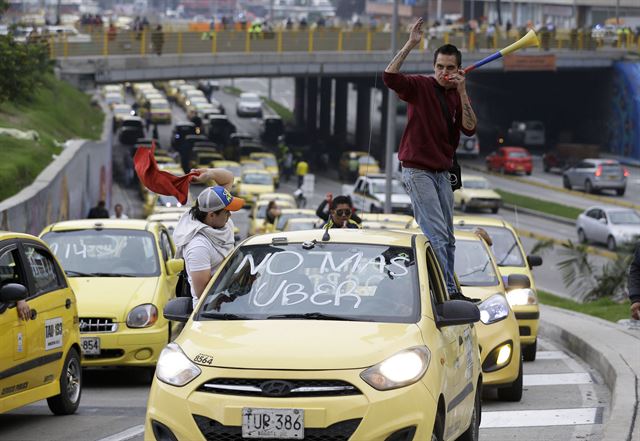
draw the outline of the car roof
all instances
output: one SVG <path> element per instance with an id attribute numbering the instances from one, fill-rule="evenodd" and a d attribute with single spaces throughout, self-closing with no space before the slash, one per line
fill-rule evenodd
<path id="1" fill-rule="evenodd" d="M 592 162 L 599 165 L 602 164 L 617 165 L 621 165 L 620 162 L 614 159 L 598 158 L 587 158 L 582 161 L 587 161 Z"/>
<path id="2" fill-rule="evenodd" d="M 80 220 L 76 220 L 64 221 L 52 224 L 45 228 L 45 232 L 54 231 L 67 231 L 91 229 L 118 229 L 141 230 L 149 230 L 151 224 L 146 220 L 138 220 L 102 219 L 84 219 Z"/>
<path id="3" fill-rule="evenodd" d="M 0 230 L 0 241 L 12 239 L 24 239 L 35 240 L 41 243 L 45 243 L 42 240 L 35 236 L 29 234 L 9 231 L 4 230 Z"/>
<path id="4" fill-rule="evenodd" d="M 455 229 L 454 231 L 454 235 L 457 241 L 458 240 L 467 240 L 482 241 L 483 239 L 478 235 L 472 232 Z"/>
<path id="5" fill-rule="evenodd" d="M 411 231 L 389 230 L 335 229 L 329 230 L 330 239 L 325 243 L 350 243 L 359 244 L 390 245 L 408 247 L 412 247 L 412 238 L 418 233 Z M 323 243 L 321 240 L 325 230 L 318 229 L 310 231 L 295 231 L 281 232 L 251 236 L 242 243 L 241 246 L 267 244 L 271 244 L 274 239 L 278 238 L 285 239 L 289 242 L 294 243 L 300 243 L 315 239 L 319 243 Z"/>
<path id="6" fill-rule="evenodd" d="M 476 225 L 491 226 L 512 228 L 511 225 L 502 219 L 498 218 L 494 218 L 485 216 L 454 216 L 453 223 L 455 229 L 457 226 L 472 225 Z"/>

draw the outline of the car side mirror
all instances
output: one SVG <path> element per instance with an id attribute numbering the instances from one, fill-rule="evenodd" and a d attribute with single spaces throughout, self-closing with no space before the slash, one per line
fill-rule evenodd
<path id="1" fill-rule="evenodd" d="M 531 287 L 531 282 L 528 276 L 521 274 L 510 274 L 507 279 L 507 288 L 511 290 L 512 289 L 525 289 Z"/>
<path id="2" fill-rule="evenodd" d="M 607 220 L 604 218 L 599 218 L 599 222 L 603 224 L 607 224 Z"/>
<path id="3" fill-rule="evenodd" d="M 163 310 L 163 314 L 166 319 L 174 321 L 183 322 L 183 323 L 187 322 L 190 316 L 193 311 L 193 301 L 192 297 L 180 297 L 171 300 L 166 304 Z"/>
<path id="4" fill-rule="evenodd" d="M 9 283 L 0 288 L 0 303 L 10 303 L 26 299 L 28 294 L 27 288 L 23 285 L 18 283 Z"/>
<path id="5" fill-rule="evenodd" d="M 168 274 L 170 275 L 174 275 L 179 273 L 184 270 L 185 266 L 184 260 L 182 259 L 169 259 L 166 264 L 166 269 Z"/>
<path id="6" fill-rule="evenodd" d="M 543 261 L 542 257 L 534 255 L 529 255 L 531 256 L 527 256 L 527 261 L 530 268 L 532 268 L 536 266 L 541 266 L 543 262 Z"/>
<path id="7" fill-rule="evenodd" d="M 478 308 L 475 304 L 465 300 L 449 300 L 436 306 L 437 317 L 436 322 L 438 327 L 442 327 L 469 324 L 474 323 L 480 320 L 480 312 Z"/>

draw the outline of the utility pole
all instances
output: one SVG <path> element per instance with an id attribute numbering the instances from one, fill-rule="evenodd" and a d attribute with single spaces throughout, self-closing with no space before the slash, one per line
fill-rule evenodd
<path id="1" fill-rule="evenodd" d="M 437 19 L 441 24 L 442 22 L 442 0 L 437 0 L 436 7 L 436 13 Z"/>
<path id="2" fill-rule="evenodd" d="M 616 7 L 615 11 L 616 17 L 616 25 L 619 25 L 620 23 L 619 12 L 620 0 L 616 0 Z"/>
<path id="3" fill-rule="evenodd" d="M 394 91 L 388 90 L 388 96 L 386 142 L 385 167 L 386 174 L 385 191 L 385 202 L 384 207 L 385 213 L 391 213 L 392 209 L 391 199 L 393 172 L 393 155 L 395 148 L 395 136 L 397 105 L 397 97 Z M 393 8 L 391 32 L 391 57 L 395 56 L 397 49 L 398 17 L 398 0 L 393 0 Z"/>

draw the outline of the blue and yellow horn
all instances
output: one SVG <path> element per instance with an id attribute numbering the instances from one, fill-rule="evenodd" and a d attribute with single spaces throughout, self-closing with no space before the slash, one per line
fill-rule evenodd
<path id="1" fill-rule="evenodd" d="M 493 54 L 469 66 L 464 69 L 465 73 L 467 73 L 490 62 L 503 57 L 518 50 L 528 47 L 535 46 L 540 46 L 539 40 L 534 30 L 532 29 L 524 36 L 512 44 Z"/>

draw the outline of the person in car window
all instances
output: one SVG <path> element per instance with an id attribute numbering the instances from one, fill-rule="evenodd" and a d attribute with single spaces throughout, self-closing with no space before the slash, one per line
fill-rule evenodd
<path id="1" fill-rule="evenodd" d="M 193 207 L 181 217 L 175 228 L 173 236 L 177 251 L 176 257 L 184 259 L 194 307 L 220 264 L 232 251 L 235 243 L 234 236 L 234 224 L 230 218 L 231 212 L 241 209 L 245 202 L 243 199 L 232 196 L 228 190 L 234 182 L 233 174 L 226 169 L 200 169 L 201 173 L 198 177 L 198 182 L 207 182 L 212 180 L 221 185 L 206 188 L 199 194 Z"/>
<path id="2" fill-rule="evenodd" d="M 266 211 L 265 220 L 265 224 L 269 224 L 273 225 L 275 223 L 275 219 L 281 214 L 281 210 L 278 206 L 276 201 L 275 200 L 271 200 L 268 204 Z"/>
<path id="3" fill-rule="evenodd" d="M 322 227 L 323 229 L 338 228 L 346 228 L 359 229 L 360 225 L 356 221 L 352 219 L 353 211 L 350 198 L 346 196 L 340 196 L 334 197 L 331 203 L 330 214 L 329 218 L 326 223 Z"/>

